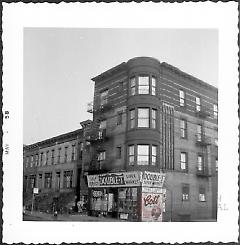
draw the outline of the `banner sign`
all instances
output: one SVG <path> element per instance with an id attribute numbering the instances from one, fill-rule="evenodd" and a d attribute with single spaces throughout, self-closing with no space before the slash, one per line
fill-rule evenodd
<path id="1" fill-rule="evenodd" d="M 95 187 L 112 187 L 116 186 L 116 187 L 135 186 L 140 186 L 140 173 L 138 172 L 124 172 L 120 173 L 109 173 L 97 175 L 91 175 L 87 176 L 88 183 L 88 187 L 92 188 Z"/>
<path id="2" fill-rule="evenodd" d="M 161 173 L 153 172 L 148 172 L 146 171 L 142 173 L 141 182 L 142 182 L 142 186 L 151 187 L 158 187 L 162 188 L 165 180 L 165 174 Z"/>
<path id="3" fill-rule="evenodd" d="M 156 188 L 143 188 L 142 197 L 142 221 L 162 221 L 162 217 L 164 210 L 164 189 Z M 159 191 L 156 192 L 157 189 L 162 190 L 162 193 Z"/>

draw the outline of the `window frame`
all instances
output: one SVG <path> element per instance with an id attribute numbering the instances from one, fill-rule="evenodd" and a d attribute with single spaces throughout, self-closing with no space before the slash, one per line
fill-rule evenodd
<path id="1" fill-rule="evenodd" d="M 190 185 L 188 184 L 182 184 L 182 201 L 189 201 L 190 199 Z"/>
<path id="2" fill-rule="evenodd" d="M 137 152 L 136 157 L 137 158 L 136 161 L 138 166 L 149 166 L 150 164 L 150 145 L 148 144 L 137 144 L 137 150 L 136 154 Z M 147 154 L 143 153 L 141 153 L 139 152 L 140 148 L 141 147 L 143 148 L 144 146 L 146 151 L 147 149 Z M 147 159 L 147 161 L 142 161 L 138 158 L 140 158 L 143 157 Z M 147 162 L 147 164 L 138 164 L 141 162 Z"/>
<path id="3" fill-rule="evenodd" d="M 179 103 L 180 107 L 185 107 L 186 105 L 185 91 L 180 89 L 179 92 Z"/>
<path id="4" fill-rule="evenodd" d="M 106 89 L 100 92 L 100 106 L 104 106 L 104 105 L 108 104 L 109 91 L 110 90 Z"/>
<path id="5" fill-rule="evenodd" d="M 204 158 L 202 154 L 198 154 L 197 157 L 197 171 L 202 172 L 204 171 Z M 198 160 L 201 159 L 201 161 Z"/>
<path id="6" fill-rule="evenodd" d="M 138 95 L 149 95 L 150 93 L 150 76 L 148 75 L 138 75 L 138 87 L 137 92 L 138 90 Z M 140 85 L 141 78 L 144 79 L 142 78 L 146 78 L 148 79 L 147 82 L 149 84 L 145 85 L 147 84 Z M 147 91 L 147 93 L 143 92 L 145 93 L 139 92 L 141 91 Z M 146 87 L 145 89 L 143 88 Z"/>
<path id="7" fill-rule="evenodd" d="M 136 127 L 136 109 L 134 108 L 135 109 L 130 109 L 129 111 L 130 125 L 130 129 L 132 129 Z"/>
<path id="8" fill-rule="evenodd" d="M 117 125 L 122 125 L 122 120 L 123 122 L 122 118 L 123 120 L 123 112 L 121 111 L 117 113 Z"/>
<path id="9" fill-rule="evenodd" d="M 136 95 L 137 80 L 136 76 L 134 76 L 130 78 L 130 95 L 132 96 Z"/>
<path id="10" fill-rule="evenodd" d="M 197 96 L 195 97 L 195 101 L 196 109 L 195 107 L 196 111 L 196 112 L 200 112 L 201 110 L 201 98 Z"/>
<path id="11" fill-rule="evenodd" d="M 155 76 L 151 76 L 151 85 L 150 83 L 151 91 L 151 95 L 156 96 L 157 86 L 157 78 Z M 153 80 L 155 84 L 153 86 Z"/>
<path id="12" fill-rule="evenodd" d="M 187 139 L 187 120 L 183 118 L 181 118 L 180 121 L 180 138 L 183 139 Z"/>
<path id="13" fill-rule="evenodd" d="M 181 171 L 187 172 L 188 170 L 188 156 L 187 152 L 180 152 L 180 167 Z M 185 159 L 182 159 L 182 157 L 183 155 Z M 182 168 L 182 166 L 185 166 L 185 168 Z"/>
<path id="14" fill-rule="evenodd" d="M 151 144 L 151 154 L 150 152 L 151 156 L 151 165 L 156 166 L 157 164 L 157 160 L 158 150 L 158 146 L 153 144 L 152 146 Z M 153 150 L 155 147 L 156 151 L 155 155 L 153 154 Z M 155 159 L 155 161 L 152 160 Z"/>
<path id="15" fill-rule="evenodd" d="M 199 202 L 206 202 L 207 201 L 206 198 L 206 188 L 204 187 L 199 187 Z"/>
<path id="16" fill-rule="evenodd" d="M 128 165 L 133 166 L 135 165 L 135 145 L 128 145 Z M 130 161 L 130 159 L 133 159 L 133 161 Z M 131 151 L 132 148 L 133 151 Z"/>
<path id="17" fill-rule="evenodd" d="M 137 128 L 150 128 L 150 108 L 148 107 L 138 107 L 137 110 Z M 139 117 L 140 112 L 139 114 L 140 110 L 147 112 L 147 117 L 143 116 L 145 117 Z M 146 123 L 147 121 L 147 125 L 149 126 L 140 126 L 138 125 L 142 123 L 144 124 Z M 143 123 L 144 121 L 145 123 Z"/>
<path id="18" fill-rule="evenodd" d="M 151 116 L 150 114 L 151 119 L 151 123 L 150 127 L 153 129 L 156 129 L 157 127 L 157 109 L 153 108 L 151 108 Z M 155 115 L 155 117 L 152 116 Z"/>

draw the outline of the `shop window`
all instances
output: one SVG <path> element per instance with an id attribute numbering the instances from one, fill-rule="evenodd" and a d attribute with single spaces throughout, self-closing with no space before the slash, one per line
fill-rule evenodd
<path id="1" fill-rule="evenodd" d="M 130 80 L 130 95 L 135 95 L 136 93 L 136 78 L 134 77 L 133 76 Z"/>
<path id="2" fill-rule="evenodd" d="M 198 155 L 197 160 L 197 170 L 201 172 L 202 170 L 203 172 L 203 156 L 202 155 Z"/>
<path id="3" fill-rule="evenodd" d="M 56 188 L 59 189 L 60 189 L 60 184 L 61 172 L 56 172 Z"/>
<path id="4" fill-rule="evenodd" d="M 201 111 L 201 101 L 199 97 L 196 97 L 196 110 L 197 112 Z"/>
<path id="5" fill-rule="evenodd" d="M 188 167 L 187 160 L 187 153 L 185 152 L 181 152 L 180 157 L 180 167 L 182 171 L 187 171 Z"/>
<path id="6" fill-rule="evenodd" d="M 188 201 L 189 199 L 189 184 L 183 184 L 182 187 L 182 200 L 184 201 Z"/>
<path id="7" fill-rule="evenodd" d="M 119 188 L 118 191 L 118 209 L 119 217 L 120 219 L 133 220 L 137 220 L 138 217 L 137 216 L 138 211 L 137 208 L 137 188 Z"/>
<path id="8" fill-rule="evenodd" d="M 139 76 L 138 79 L 138 94 L 149 94 L 149 76 Z"/>
<path id="9" fill-rule="evenodd" d="M 64 174 L 64 188 L 72 188 L 73 176 L 73 172 L 71 171 L 65 171 Z"/>
<path id="10" fill-rule="evenodd" d="M 121 159 L 122 151 L 122 147 L 120 146 L 116 148 L 116 157 L 117 159 Z"/>
<path id="11" fill-rule="evenodd" d="M 130 145 L 129 147 L 128 145 L 128 161 L 129 165 L 134 165 L 134 154 L 135 156 L 134 151 L 134 145 Z"/>
<path id="12" fill-rule="evenodd" d="M 152 109 L 152 123 L 151 127 L 155 129 L 156 127 L 156 118 L 157 110 L 156 109 Z"/>
<path id="13" fill-rule="evenodd" d="M 214 104 L 213 107 L 213 113 L 214 119 L 217 119 L 218 117 L 218 105 Z"/>
<path id="14" fill-rule="evenodd" d="M 180 119 L 180 134 L 181 138 L 186 139 L 187 137 L 187 121 L 184 119 Z"/>
<path id="15" fill-rule="evenodd" d="M 151 82 L 152 80 L 151 89 L 151 93 L 152 95 L 156 95 L 156 78 L 152 76 Z"/>
<path id="16" fill-rule="evenodd" d="M 149 165 L 149 145 L 137 145 L 137 164 L 140 165 Z"/>
<path id="17" fill-rule="evenodd" d="M 204 187 L 200 187 L 199 190 L 199 201 L 201 202 L 205 202 L 206 200 L 206 191 Z"/>
<path id="18" fill-rule="evenodd" d="M 149 108 L 138 108 L 138 127 L 143 127 L 148 128 L 149 126 L 149 118 L 150 120 L 149 113 Z"/>
<path id="19" fill-rule="evenodd" d="M 45 180 L 44 187 L 50 189 L 48 188 L 52 188 L 52 173 L 45 173 Z"/>
<path id="20" fill-rule="evenodd" d="M 72 156 L 71 157 L 72 161 L 76 160 L 76 146 L 74 143 L 72 146 Z"/>
<path id="21" fill-rule="evenodd" d="M 30 186 L 31 188 L 35 188 L 36 186 L 36 176 L 35 175 L 31 175 L 30 178 Z"/>
<path id="22" fill-rule="evenodd" d="M 108 90 L 106 90 L 100 93 L 100 105 L 102 106 L 107 104 L 108 102 Z"/>
<path id="23" fill-rule="evenodd" d="M 131 129 L 135 127 L 135 109 L 131 109 L 133 110 L 130 110 L 130 127 Z"/>
<path id="24" fill-rule="evenodd" d="M 151 164 L 154 165 L 156 165 L 157 159 L 157 146 L 153 145 L 152 146 L 152 160 Z"/>
<path id="25" fill-rule="evenodd" d="M 185 105 L 185 92 L 183 90 L 179 90 L 179 102 L 181 107 L 184 107 Z"/>
<path id="26" fill-rule="evenodd" d="M 117 117 L 117 125 L 121 125 L 122 124 L 122 120 L 123 114 L 122 112 L 118 112 Z"/>

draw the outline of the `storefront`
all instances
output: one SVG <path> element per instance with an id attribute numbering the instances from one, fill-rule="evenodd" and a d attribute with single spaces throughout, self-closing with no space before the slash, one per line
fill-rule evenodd
<path id="1" fill-rule="evenodd" d="M 89 211 L 91 215 L 102 215 L 132 221 L 162 221 L 162 214 L 164 211 L 165 197 L 166 193 L 164 189 L 162 188 L 164 183 L 165 175 L 161 173 L 146 172 L 135 171 L 137 172 L 129 172 L 109 173 L 97 175 L 87 175 L 89 192 Z"/>

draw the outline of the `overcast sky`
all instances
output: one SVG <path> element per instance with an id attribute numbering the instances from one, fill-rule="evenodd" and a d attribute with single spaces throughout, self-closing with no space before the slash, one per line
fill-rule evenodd
<path id="1" fill-rule="evenodd" d="M 23 144 L 30 144 L 64 133 L 80 128 L 80 122 L 87 119 L 91 119 L 92 115 L 86 112 L 86 104 L 93 100 L 94 88 L 94 83 L 89 79 L 117 65 L 134 57 L 141 56 L 148 56 L 157 58 L 161 62 L 166 62 L 210 84 L 217 86 L 218 80 L 218 34 L 217 29 L 99 29 L 43 28 L 24 28 L 24 67 L 23 136 Z"/>

